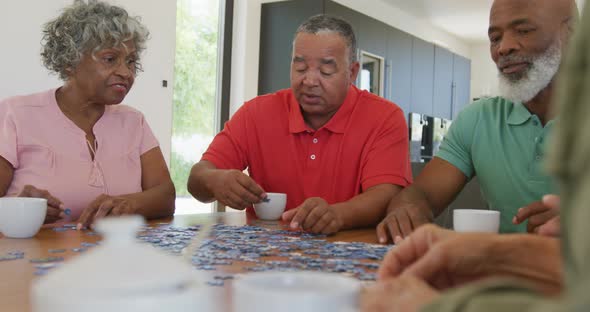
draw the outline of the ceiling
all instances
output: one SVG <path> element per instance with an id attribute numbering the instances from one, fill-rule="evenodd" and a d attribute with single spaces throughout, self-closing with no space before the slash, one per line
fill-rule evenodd
<path id="1" fill-rule="evenodd" d="M 489 19 L 489 12 L 494 0 L 381 0 L 405 12 L 418 18 L 426 20 L 434 26 L 468 41 L 487 41 L 487 31 Z M 579 7 L 583 7 L 585 0 L 576 0 Z"/>
<path id="2" fill-rule="evenodd" d="M 405 12 L 418 18 L 426 20 L 436 27 L 444 30 L 465 40 L 472 41 L 487 41 L 487 30 L 489 18 L 489 13 L 493 0 L 382 0 L 385 2 Z"/>

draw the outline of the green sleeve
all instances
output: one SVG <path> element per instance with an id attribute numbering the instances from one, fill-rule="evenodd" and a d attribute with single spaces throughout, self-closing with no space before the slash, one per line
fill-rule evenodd
<path id="1" fill-rule="evenodd" d="M 460 312 L 466 312 L 470 311 L 477 312 L 496 312 L 500 311 L 505 312 L 522 312 L 526 311 L 540 299 L 537 294 L 524 287 L 518 287 L 516 283 L 512 280 L 495 280 L 485 282 L 477 283 L 471 286 L 462 287 L 444 294 L 435 302 L 425 308 L 420 312 Z"/>
<path id="2" fill-rule="evenodd" d="M 474 173 L 474 168 L 472 158 L 471 148 L 476 127 L 479 117 L 482 105 L 479 101 L 473 103 L 460 112 L 456 119 L 453 122 L 448 132 L 444 138 L 439 151 L 435 156 L 448 162 L 457 168 L 469 179 L 473 177 Z"/>
<path id="3" fill-rule="evenodd" d="M 495 281 L 478 283 L 472 286 L 459 288 L 453 291 L 446 293 L 436 301 L 422 309 L 421 312 L 507 312 L 566 312 L 590 311 L 590 296 L 588 296 L 588 291 L 590 283 L 580 284 L 575 289 L 570 289 L 567 295 L 559 297 L 548 297 L 540 295 L 525 287 L 519 287 L 517 282 L 506 280 L 497 280 Z"/>

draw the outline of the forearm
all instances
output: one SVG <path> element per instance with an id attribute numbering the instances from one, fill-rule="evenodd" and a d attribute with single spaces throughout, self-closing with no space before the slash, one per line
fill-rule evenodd
<path id="1" fill-rule="evenodd" d="M 0 155 L 0 197 L 6 196 L 6 194 L 11 183 L 12 183 L 14 170 L 11 164 L 6 160 L 2 157 Z"/>
<path id="2" fill-rule="evenodd" d="M 339 215 L 343 223 L 342 229 L 349 229 L 361 227 L 373 226 L 382 220 L 385 215 L 386 210 L 390 200 L 403 188 L 399 186 L 390 184 L 381 184 L 373 187 L 345 202 L 334 204 L 333 207 Z"/>
<path id="3" fill-rule="evenodd" d="M 200 161 L 192 167 L 189 177 L 188 181 L 187 186 L 188 191 L 198 200 L 205 203 L 214 201 L 215 199 L 212 191 L 208 185 L 207 181 L 209 181 L 213 178 L 216 173 L 216 167 L 211 163 L 207 161 Z"/>
<path id="4" fill-rule="evenodd" d="M 438 209 L 432 206 L 430 202 L 426 193 L 422 189 L 419 185 L 414 184 L 407 187 L 400 191 L 397 197 L 394 197 L 394 203 L 387 208 L 387 213 L 394 210 L 396 207 L 404 205 L 405 206 L 410 205 L 408 206 L 416 207 L 422 211 L 431 211 L 436 218 L 441 211 L 445 209 Z"/>
<path id="5" fill-rule="evenodd" d="M 434 157 L 424 168 L 416 178 L 413 184 L 404 190 L 405 199 L 410 205 L 414 204 L 420 208 L 428 208 L 432 213 L 434 217 L 440 215 L 453 201 L 467 183 L 468 179 L 462 171 L 450 163 L 438 157 Z"/>
<path id="6" fill-rule="evenodd" d="M 172 181 L 167 181 L 159 185 L 138 193 L 123 195 L 122 197 L 132 200 L 137 206 L 137 213 L 142 215 L 147 219 L 153 219 L 173 216 L 175 209 L 175 189 Z"/>
<path id="7" fill-rule="evenodd" d="M 560 239 L 541 237 L 536 235 L 516 234 L 498 236 L 494 245 L 492 256 L 498 260 L 490 262 L 494 264 L 500 274 L 521 278 L 529 281 L 540 287 L 543 292 L 548 293 L 554 293 L 560 290 L 563 285 L 563 278 L 562 263 L 560 249 Z"/>

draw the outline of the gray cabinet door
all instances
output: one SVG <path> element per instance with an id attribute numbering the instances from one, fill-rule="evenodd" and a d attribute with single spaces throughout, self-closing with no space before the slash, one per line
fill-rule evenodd
<path id="1" fill-rule="evenodd" d="M 357 44 L 359 40 L 359 32 L 361 28 L 361 20 L 364 15 L 349 8 L 339 4 L 332 1 L 325 1 L 325 7 L 324 5 L 325 14 L 341 18 L 348 22 L 352 26 L 354 31 L 357 38 Z"/>
<path id="2" fill-rule="evenodd" d="M 410 111 L 412 78 L 412 52 L 413 40 L 411 35 L 393 28 L 389 30 L 388 45 L 386 60 L 385 77 L 385 94 L 388 99 L 398 105 L 403 110 L 407 120 Z"/>
<path id="3" fill-rule="evenodd" d="M 358 41 L 359 49 L 385 58 L 388 46 L 388 32 L 390 31 L 391 27 L 383 23 L 365 15 L 362 15 L 362 19 L 360 19 L 360 29 L 358 33 Z"/>
<path id="4" fill-rule="evenodd" d="M 433 99 L 434 67 L 434 45 L 418 38 L 414 38 L 413 41 L 412 78 L 411 97 L 411 103 L 410 108 L 411 112 L 432 116 L 433 112 Z"/>
<path id="5" fill-rule="evenodd" d="M 314 15 L 323 13 L 323 1 L 311 0 L 298 0 L 263 4 L 261 14 L 260 54 L 259 69 L 259 81 L 258 94 L 266 94 L 290 87 L 290 68 L 292 53 L 292 43 L 296 29 L 304 20 Z"/>
<path id="6" fill-rule="evenodd" d="M 453 77 L 455 88 L 455 92 L 453 100 L 453 111 L 452 111 L 454 119 L 461 110 L 471 102 L 470 90 L 471 80 L 471 61 L 468 59 L 458 55 L 454 55 Z"/>
<path id="7" fill-rule="evenodd" d="M 454 57 L 453 53 L 443 48 L 436 46 L 435 49 L 434 74 L 434 84 L 433 107 L 433 116 L 448 119 L 452 119 L 452 115 L 453 89 L 454 89 L 453 82 L 453 65 Z"/>

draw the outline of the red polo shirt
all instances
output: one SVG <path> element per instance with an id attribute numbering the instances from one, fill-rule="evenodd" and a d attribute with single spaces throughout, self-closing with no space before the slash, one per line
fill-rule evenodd
<path id="1" fill-rule="evenodd" d="M 309 197 L 321 197 L 331 204 L 347 201 L 370 187 L 380 184 L 393 184 L 405 187 L 411 183 L 411 168 L 409 163 L 408 130 L 402 110 L 393 103 L 352 86 L 343 104 L 327 124 L 315 131 L 305 124 L 299 105 L 290 88 L 275 93 L 257 97 L 244 104 L 225 125 L 224 130 L 217 135 L 202 158 L 213 163 L 219 169 L 248 169 L 249 175 L 267 192 L 287 193 L 287 209 L 295 208 Z"/>

